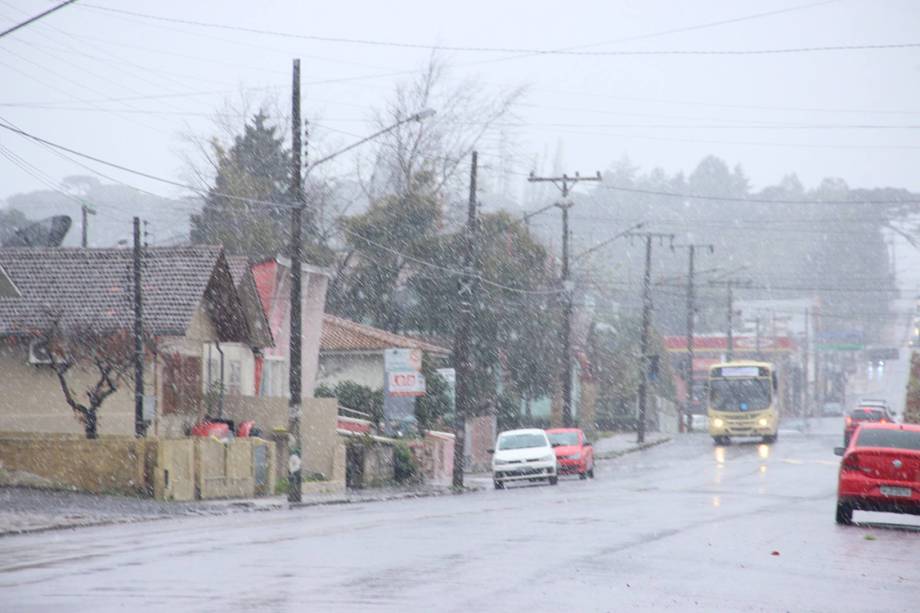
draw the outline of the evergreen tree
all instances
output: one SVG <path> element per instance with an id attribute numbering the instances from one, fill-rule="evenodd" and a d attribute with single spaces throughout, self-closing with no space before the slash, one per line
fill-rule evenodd
<path id="1" fill-rule="evenodd" d="M 230 253 L 258 257 L 287 252 L 289 239 L 290 213 L 284 205 L 293 203 L 290 194 L 290 174 L 291 154 L 278 127 L 270 124 L 267 115 L 260 110 L 245 126 L 242 134 L 237 135 L 230 147 L 226 148 L 215 140 L 212 145 L 217 171 L 213 186 L 209 189 L 201 214 L 192 216 L 192 242 L 220 244 Z M 307 243 L 316 235 L 309 209 L 304 213 L 304 236 Z"/>

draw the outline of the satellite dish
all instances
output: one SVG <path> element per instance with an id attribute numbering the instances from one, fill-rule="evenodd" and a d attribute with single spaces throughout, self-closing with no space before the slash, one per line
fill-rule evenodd
<path id="1" fill-rule="evenodd" d="M 59 247 L 72 224 L 72 219 L 64 214 L 43 219 L 17 230 L 3 242 L 2 246 L 7 247 Z"/>

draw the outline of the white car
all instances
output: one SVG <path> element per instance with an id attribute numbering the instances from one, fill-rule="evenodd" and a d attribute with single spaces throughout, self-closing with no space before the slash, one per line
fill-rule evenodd
<path id="1" fill-rule="evenodd" d="M 558 483 L 556 455 L 545 432 L 540 429 L 521 429 L 503 432 L 498 436 L 493 454 L 492 464 L 493 480 L 496 489 L 503 489 L 506 482 L 515 481 L 544 479 L 554 486 Z"/>

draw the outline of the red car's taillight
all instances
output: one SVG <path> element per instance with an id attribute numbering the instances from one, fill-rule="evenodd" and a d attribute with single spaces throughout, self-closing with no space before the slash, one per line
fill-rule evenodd
<path id="1" fill-rule="evenodd" d="M 846 426 L 850 426 L 852 423 L 852 418 L 848 416 L 846 417 L 845 418 L 845 422 Z"/>
<path id="2" fill-rule="evenodd" d="M 840 468 L 842 472 L 848 472 L 852 471 L 861 472 L 862 470 L 859 464 L 859 459 L 856 454 L 852 454 L 845 457 L 842 462 Z"/>

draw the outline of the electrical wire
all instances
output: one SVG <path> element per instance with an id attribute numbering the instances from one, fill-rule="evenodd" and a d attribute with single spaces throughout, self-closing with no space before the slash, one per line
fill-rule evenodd
<path id="1" fill-rule="evenodd" d="M 133 16 L 156 21 L 286 38 L 322 42 L 368 46 L 458 52 L 577 56 L 609 57 L 620 56 L 722 56 L 786 54 L 862 50 L 882 50 L 920 48 L 920 42 L 868 44 L 831 45 L 766 49 L 704 50 L 628 50 L 604 51 L 472 46 L 435 45 L 418 43 L 302 34 L 172 17 L 163 16 L 84 3 L 82 7 L 94 10 Z"/>

